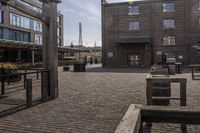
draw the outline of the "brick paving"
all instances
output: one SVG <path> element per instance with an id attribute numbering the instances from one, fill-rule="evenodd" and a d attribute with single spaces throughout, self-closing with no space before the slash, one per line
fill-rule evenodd
<path id="1" fill-rule="evenodd" d="M 85 73 L 61 72 L 59 74 L 59 79 L 60 97 L 55 100 L 45 103 L 39 105 L 6 117 L 1 119 L 0 120 L 0 133 L 13 133 L 11 132 L 28 133 L 34 132 L 37 133 L 41 132 L 48 133 L 58 133 L 62 132 L 69 133 L 113 133 L 127 110 L 130 104 L 146 104 L 146 85 L 145 78 L 149 71 L 145 69 L 122 69 L 118 68 L 114 69 L 91 68 Z M 187 87 L 187 107 L 190 108 L 200 105 L 200 83 L 198 80 L 192 81 L 190 73 L 185 73 L 176 76 L 188 78 Z M 157 124 L 153 123 L 152 132 L 159 133 L 180 132 L 180 124 Z M 192 125 L 188 126 L 188 133 L 200 133 L 200 125 L 195 126 Z M 177 95 L 179 94 L 177 89 L 172 90 L 173 95 Z M 179 102 L 172 102 L 170 106 L 178 106 Z M 176 88 L 176 84 L 173 88 Z"/>

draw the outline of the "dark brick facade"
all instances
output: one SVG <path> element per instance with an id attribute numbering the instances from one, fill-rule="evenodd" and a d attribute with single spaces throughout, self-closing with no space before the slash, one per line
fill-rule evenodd
<path id="1" fill-rule="evenodd" d="M 198 45 L 198 41 L 200 41 L 200 31 L 199 16 L 200 18 L 199 0 L 145 0 L 141 1 L 135 1 L 132 3 L 125 2 L 121 3 L 102 3 L 102 36 L 103 58 L 103 67 L 126 67 L 130 66 L 130 56 L 134 56 L 137 55 L 139 59 L 139 63 L 135 61 L 138 67 L 148 67 L 153 64 L 157 64 L 162 62 L 162 54 L 169 53 L 173 55 L 177 62 L 181 62 L 186 65 L 193 63 L 197 63 L 197 61 L 200 55 L 197 50 L 193 48 L 194 45 Z M 175 19 L 175 28 L 169 28 L 167 29 L 163 27 L 163 19 Z M 175 7 L 175 12 L 163 12 L 163 4 L 167 3 L 174 3 Z M 136 31 L 129 30 L 129 21 L 139 21 L 140 25 L 140 29 Z M 164 36 L 174 36 L 175 40 L 175 45 L 164 45 Z M 139 8 L 140 14 L 134 15 L 129 15 L 129 6 L 138 6 Z M 134 41 L 134 43 L 128 42 L 127 43 L 128 39 L 135 38 L 141 38 L 145 38 L 144 37 L 148 38 L 151 42 L 140 42 Z M 122 37 L 125 41 L 119 42 Z"/>

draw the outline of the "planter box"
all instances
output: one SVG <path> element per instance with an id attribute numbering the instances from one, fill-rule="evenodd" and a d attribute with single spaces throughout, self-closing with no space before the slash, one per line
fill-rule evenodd
<path id="1" fill-rule="evenodd" d="M 80 63 L 76 63 L 75 65 L 74 63 L 74 72 L 85 72 L 85 64 Z"/>

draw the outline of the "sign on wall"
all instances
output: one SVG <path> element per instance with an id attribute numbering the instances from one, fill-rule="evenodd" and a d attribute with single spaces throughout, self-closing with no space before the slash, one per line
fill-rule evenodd
<path id="1" fill-rule="evenodd" d="M 183 59 L 183 55 L 179 55 L 178 57 L 179 59 Z"/>
<path id="2" fill-rule="evenodd" d="M 160 56 L 161 54 L 162 56 L 162 52 L 161 51 L 157 51 L 156 54 Z"/>
<path id="3" fill-rule="evenodd" d="M 113 52 L 108 52 L 108 57 L 111 58 L 113 57 Z"/>

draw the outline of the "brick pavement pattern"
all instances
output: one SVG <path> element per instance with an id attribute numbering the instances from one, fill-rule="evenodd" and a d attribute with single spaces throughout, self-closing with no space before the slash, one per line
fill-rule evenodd
<path id="1" fill-rule="evenodd" d="M 31 108 L 6 117 L 1 119 L 0 120 L 0 133 L 11 133 L 13 132 L 22 133 L 62 133 L 113 133 L 127 110 L 130 104 L 146 104 L 146 83 L 145 79 L 149 71 L 144 69 L 91 69 L 87 73 L 62 72 L 59 73 L 59 79 L 60 97 L 54 100 Z M 197 80 L 192 82 L 190 73 L 186 73 L 177 76 L 188 78 L 187 87 L 187 107 L 191 108 L 194 106 L 199 106 L 200 102 L 200 82 Z M 157 124 L 153 123 L 152 132 L 159 133 L 177 133 L 181 132 L 179 124 Z M 189 133 L 200 133 L 200 125 L 194 126 L 189 124 L 188 129 Z M 174 89 L 172 92 L 174 95 L 178 95 L 178 90 Z M 172 102 L 172 106 L 178 106 L 178 102 Z"/>

